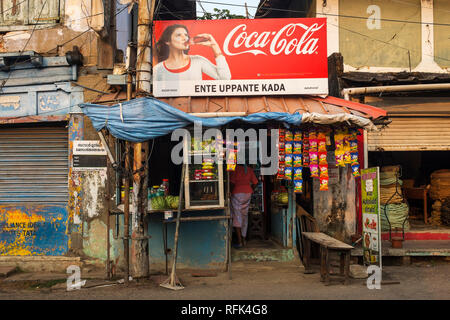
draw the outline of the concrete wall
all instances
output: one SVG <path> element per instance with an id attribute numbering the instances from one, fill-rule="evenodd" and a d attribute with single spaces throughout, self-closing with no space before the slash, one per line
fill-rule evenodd
<path id="1" fill-rule="evenodd" d="M 97 66 L 101 69 L 112 69 L 114 60 L 115 35 L 107 30 L 110 26 L 110 1 L 105 1 L 109 6 L 101 7 L 102 0 L 87 1 L 77 0 L 65 0 L 64 15 L 62 18 L 62 23 L 48 26 L 42 29 L 33 25 L 21 27 L 22 30 L 11 31 L 0 35 L 0 52 L 12 52 L 27 51 L 31 50 L 43 54 L 63 55 L 68 51 L 72 50 L 74 46 L 78 46 L 84 57 L 84 65 L 89 66 Z M 11 26 L 10 29 L 17 29 L 18 26 Z"/>

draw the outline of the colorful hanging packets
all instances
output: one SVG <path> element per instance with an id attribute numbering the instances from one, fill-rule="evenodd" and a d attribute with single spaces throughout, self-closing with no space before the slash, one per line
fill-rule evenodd
<path id="1" fill-rule="evenodd" d="M 308 167 L 310 164 L 310 160 L 309 162 L 310 157 L 309 156 L 309 152 L 303 152 L 303 167 Z"/>
<path id="2" fill-rule="evenodd" d="M 302 132 L 299 130 L 295 130 L 294 133 L 294 141 L 299 142 L 303 141 L 302 140 Z"/>
<path id="3" fill-rule="evenodd" d="M 320 177 L 321 178 L 328 178 L 328 165 L 319 165 Z"/>
<path id="4" fill-rule="evenodd" d="M 289 154 L 288 153 L 285 157 L 285 166 L 288 167 L 292 167 L 293 165 L 293 156 Z"/>
<path id="5" fill-rule="evenodd" d="M 302 143 L 300 142 L 294 141 L 293 144 L 293 154 L 301 154 L 302 152 Z"/>
<path id="6" fill-rule="evenodd" d="M 319 164 L 328 164 L 327 161 L 327 152 L 319 152 L 318 154 L 318 158 Z"/>
<path id="7" fill-rule="evenodd" d="M 302 168 L 294 168 L 294 180 L 302 180 Z"/>
<path id="8" fill-rule="evenodd" d="M 291 167 L 285 167 L 284 174 L 284 179 L 287 180 L 292 180 L 293 168 Z"/>
<path id="9" fill-rule="evenodd" d="M 286 142 L 285 145 L 285 153 L 288 154 L 292 154 L 293 149 L 293 145 L 292 142 Z"/>
<path id="10" fill-rule="evenodd" d="M 300 154 L 298 155 L 294 155 L 293 158 L 293 166 L 296 167 L 302 167 L 302 155 Z"/>
<path id="11" fill-rule="evenodd" d="M 328 187 L 329 179 L 327 178 L 320 178 L 320 191 L 328 191 Z"/>
<path id="12" fill-rule="evenodd" d="M 303 180 L 294 180 L 294 192 L 297 193 L 302 193 L 303 191 Z"/>
<path id="13" fill-rule="evenodd" d="M 309 155 L 309 163 L 312 164 L 318 164 L 318 152 L 310 152 Z"/>
<path id="14" fill-rule="evenodd" d="M 318 178 L 319 176 L 319 165 L 317 164 L 310 164 L 310 168 L 311 176 L 312 177 Z"/>
<path id="15" fill-rule="evenodd" d="M 351 159 L 351 164 L 357 164 L 358 162 L 358 152 L 356 151 L 357 152 L 352 152 L 350 153 Z"/>
<path id="16" fill-rule="evenodd" d="M 354 177 L 359 177 L 360 175 L 360 167 L 359 163 L 356 163 L 351 165 L 352 173 Z"/>
<path id="17" fill-rule="evenodd" d="M 286 130 L 285 133 L 285 141 L 288 142 L 292 142 L 293 140 L 293 135 L 292 131 L 288 130 Z"/>

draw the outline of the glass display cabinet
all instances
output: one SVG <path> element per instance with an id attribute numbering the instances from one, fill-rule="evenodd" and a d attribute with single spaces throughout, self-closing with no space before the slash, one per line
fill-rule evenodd
<path id="1" fill-rule="evenodd" d="M 184 157 L 186 166 L 184 183 L 185 183 L 185 209 L 214 208 L 219 208 L 224 207 L 224 188 L 223 165 L 223 159 L 221 154 L 221 150 L 214 139 L 203 141 L 199 141 L 194 138 L 185 137 L 184 142 Z"/>

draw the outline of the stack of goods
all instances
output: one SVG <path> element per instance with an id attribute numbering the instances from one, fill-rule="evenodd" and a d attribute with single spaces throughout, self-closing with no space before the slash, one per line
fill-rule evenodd
<path id="1" fill-rule="evenodd" d="M 439 225 L 443 222 L 441 220 L 442 210 L 442 206 L 445 199 L 450 197 L 450 169 L 444 169 L 436 171 L 431 174 L 431 178 L 430 197 L 435 201 L 432 207 L 431 218 L 431 223 L 434 225 Z"/>
<path id="2" fill-rule="evenodd" d="M 445 225 L 450 226 L 450 197 L 447 197 L 443 202 L 441 208 L 441 222 Z"/>
<path id="3" fill-rule="evenodd" d="M 400 166 L 387 166 L 381 168 L 380 177 L 380 207 L 381 231 L 389 231 L 390 228 L 395 229 L 402 229 L 409 230 L 409 223 L 408 218 L 409 208 L 407 203 L 406 203 L 402 193 L 401 186 L 403 182 L 399 179 L 400 171 Z"/>
<path id="4" fill-rule="evenodd" d="M 237 160 L 237 155 L 239 148 L 239 143 L 235 142 L 227 142 L 227 171 L 235 171 Z"/>
<path id="5" fill-rule="evenodd" d="M 194 180 L 210 180 L 215 178 L 216 177 L 215 172 L 214 159 L 210 158 L 204 158 L 202 164 L 202 169 L 196 169 L 194 172 Z"/>
<path id="6" fill-rule="evenodd" d="M 278 145 L 277 143 L 277 145 L 279 154 L 278 157 L 279 162 L 278 167 L 277 179 L 284 179 L 285 161 L 285 130 L 283 129 L 279 129 Z"/>

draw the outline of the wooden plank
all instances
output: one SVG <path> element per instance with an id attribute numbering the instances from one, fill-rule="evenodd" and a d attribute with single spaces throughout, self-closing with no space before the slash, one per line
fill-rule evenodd
<path id="1" fill-rule="evenodd" d="M 303 235 L 312 241 L 318 243 L 322 246 L 332 249 L 350 250 L 354 248 L 353 247 L 345 243 L 327 235 L 323 233 L 317 232 L 304 232 Z"/>

